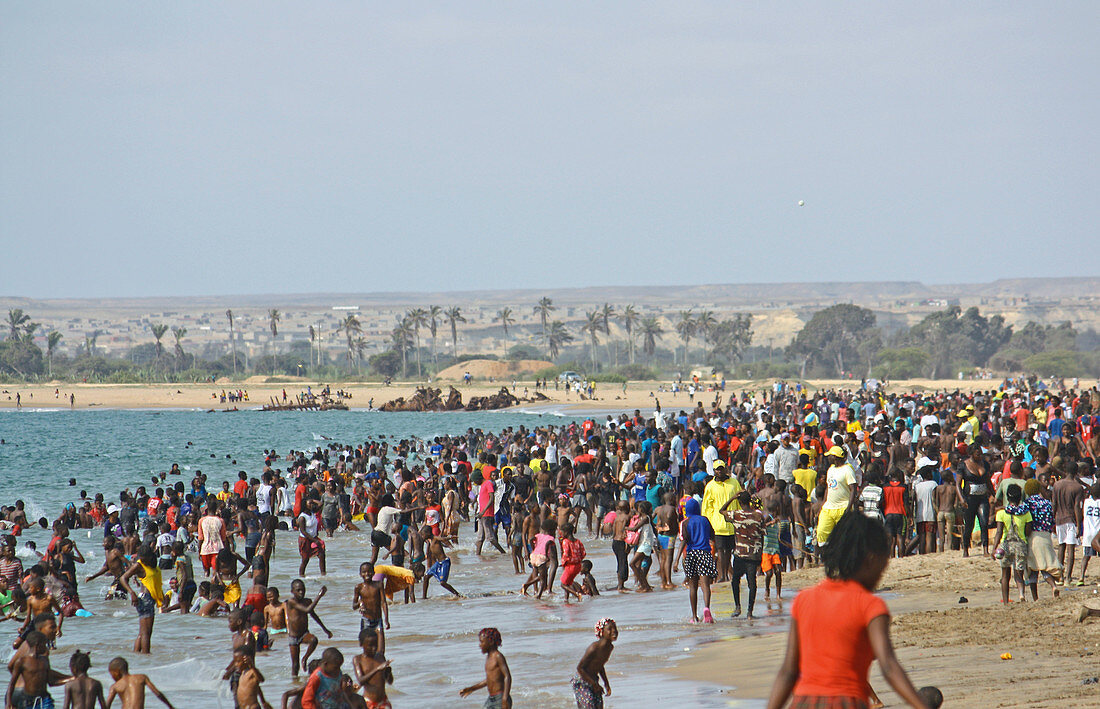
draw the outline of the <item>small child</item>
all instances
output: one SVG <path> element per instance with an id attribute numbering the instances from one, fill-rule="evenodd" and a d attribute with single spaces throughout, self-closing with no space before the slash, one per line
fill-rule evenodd
<path id="1" fill-rule="evenodd" d="M 72 680 L 66 683 L 64 705 L 68 709 L 94 709 L 97 701 L 100 707 L 106 706 L 102 690 L 102 685 L 99 681 L 89 677 L 87 673 L 90 668 L 90 655 L 86 653 L 81 653 L 79 649 L 72 654 L 70 661 L 70 670 L 72 674 Z"/>
<path id="2" fill-rule="evenodd" d="M 535 586 L 537 590 L 537 598 L 541 599 L 548 586 L 549 547 L 554 544 L 554 534 L 557 528 L 556 520 L 546 519 L 541 522 L 541 531 L 535 535 L 529 559 L 532 570 L 529 577 L 520 591 L 526 596 L 528 587 Z"/>
<path id="3" fill-rule="evenodd" d="M 273 635 L 287 632 L 286 627 L 286 617 L 285 608 L 280 600 L 280 593 L 278 587 L 267 587 L 267 604 L 264 609 L 265 626 L 268 630 L 268 635 Z"/>
<path id="4" fill-rule="evenodd" d="M 306 662 L 316 647 L 319 640 L 308 630 L 309 618 L 313 618 L 331 639 L 332 634 L 320 619 L 315 612 L 316 607 L 327 591 L 327 586 L 322 586 L 318 595 L 313 601 L 305 597 L 305 583 L 300 579 L 295 579 L 291 584 L 291 598 L 284 602 L 288 633 L 288 641 L 292 664 L 292 677 L 298 677 L 300 662 Z M 300 646 L 303 642 L 307 644 L 305 653 L 300 658 Z"/>
<path id="5" fill-rule="evenodd" d="M 265 700 L 260 684 L 265 681 L 263 676 L 255 666 L 254 661 L 254 649 L 249 646 L 242 646 L 235 649 L 234 656 L 239 680 L 234 694 L 238 709 L 271 709 L 271 705 Z"/>
<path id="6" fill-rule="evenodd" d="M 250 631 L 254 639 L 255 652 L 266 652 L 270 650 L 272 645 L 270 637 L 267 631 L 264 615 L 258 611 L 253 611 L 249 621 Z"/>
<path id="7" fill-rule="evenodd" d="M 386 691 L 386 685 L 394 682 L 391 664 L 379 649 L 379 638 L 376 632 L 369 628 L 360 630 L 359 641 L 363 653 L 353 658 L 353 668 L 357 683 L 361 686 L 368 705 L 372 709 L 389 709 L 390 705 Z"/>
<path id="8" fill-rule="evenodd" d="M 577 600 L 581 600 L 582 588 L 575 582 L 582 569 L 581 562 L 585 559 L 586 551 L 582 542 L 575 538 L 575 528 L 572 523 L 567 522 L 562 525 L 560 530 L 562 553 L 562 574 L 560 583 L 565 596 L 565 602 L 568 602 L 571 595 L 576 596 Z"/>
<path id="9" fill-rule="evenodd" d="M 320 664 L 310 675 L 305 685 L 301 700 L 302 707 L 322 709 L 342 709 L 346 705 L 350 703 L 345 695 L 345 691 L 341 669 L 344 658 L 338 649 L 331 647 L 323 651 Z"/>
<path id="10" fill-rule="evenodd" d="M 592 573 L 593 564 L 590 560 L 585 559 L 581 564 L 581 571 L 580 580 L 581 590 L 583 594 L 594 597 L 600 595 L 599 589 Z"/>
<path id="11" fill-rule="evenodd" d="M 1026 602 L 1024 575 L 1027 565 L 1028 546 L 1026 541 L 1031 530 L 1032 518 L 1028 506 L 1022 503 L 1022 493 L 1021 486 L 1011 485 L 1005 488 L 1006 506 L 996 514 L 997 529 L 994 540 L 994 556 L 999 560 L 1001 568 L 1001 602 L 1005 604 L 1009 603 L 1009 591 L 1010 577 L 1014 577 L 1019 590 L 1020 602 Z"/>
<path id="12" fill-rule="evenodd" d="M 489 695 L 484 704 L 485 709 L 510 709 L 512 702 L 510 694 L 512 678 L 506 659 L 499 649 L 502 642 L 501 633 L 495 628 L 484 628 L 478 633 L 479 647 L 486 656 L 485 671 L 486 677 L 483 681 L 460 690 L 460 696 L 465 697 L 482 688 L 487 688 Z"/>
<path id="13" fill-rule="evenodd" d="M 120 697 L 123 709 L 136 709 L 144 707 L 145 691 L 146 687 L 170 709 L 174 709 L 173 705 L 153 684 L 145 674 L 130 674 L 127 661 L 121 657 L 115 657 L 108 666 L 110 676 L 115 680 L 109 691 L 106 704 L 110 706 L 116 696 Z"/>
<path id="14" fill-rule="evenodd" d="M 595 630 L 597 640 L 588 647 L 577 666 L 577 673 L 571 681 L 578 707 L 603 707 L 603 694 L 611 692 L 605 666 L 614 648 L 613 644 L 619 635 L 615 621 L 610 618 L 603 618 L 596 623 Z M 602 679 L 604 688 L 599 687 Z"/>

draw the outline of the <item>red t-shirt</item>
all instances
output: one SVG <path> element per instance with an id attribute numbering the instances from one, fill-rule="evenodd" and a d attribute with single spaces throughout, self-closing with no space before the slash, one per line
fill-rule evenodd
<path id="1" fill-rule="evenodd" d="M 889 611 L 884 601 L 871 593 L 855 581 L 825 579 L 816 585 L 799 593 L 792 605 L 791 616 L 797 624 L 800 659 L 799 678 L 794 690 L 796 696 L 825 696 L 851 697 L 866 701 L 868 697 L 868 670 L 874 656 L 867 631 L 868 624 L 878 616 L 889 616 Z"/>
<path id="2" fill-rule="evenodd" d="M 238 480 L 234 486 L 234 491 L 239 497 L 243 498 L 246 496 L 249 489 L 249 484 L 247 480 Z"/>
<path id="3" fill-rule="evenodd" d="M 902 484 L 895 481 L 889 481 L 883 488 L 883 514 L 905 514 L 904 498 L 906 487 Z"/>
<path id="4" fill-rule="evenodd" d="M 1029 417 L 1029 412 L 1025 407 L 1020 407 L 1011 415 L 1015 421 L 1015 427 L 1016 431 L 1024 431 L 1027 429 Z"/>

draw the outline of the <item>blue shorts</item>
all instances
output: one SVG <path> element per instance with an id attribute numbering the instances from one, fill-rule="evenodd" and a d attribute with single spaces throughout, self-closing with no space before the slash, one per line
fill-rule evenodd
<path id="1" fill-rule="evenodd" d="M 451 566 L 451 560 L 448 558 L 434 564 L 431 568 L 427 570 L 426 575 L 435 577 L 442 583 L 446 583 L 449 578 L 449 574 Z"/>
<path id="2" fill-rule="evenodd" d="M 154 599 L 147 592 L 139 595 L 135 604 L 139 618 L 151 618 L 155 616 L 157 605 Z"/>
<path id="3" fill-rule="evenodd" d="M 657 538 L 660 550 L 667 550 L 670 548 L 671 538 L 669 535 L 658 534 Z"/>

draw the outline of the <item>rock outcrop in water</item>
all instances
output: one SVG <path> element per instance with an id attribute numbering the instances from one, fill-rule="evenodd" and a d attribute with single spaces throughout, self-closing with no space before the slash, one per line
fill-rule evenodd
<path id="1" fill-rule="evenodd" d="M 441 389 L 424 387 L 418 388 L 412 397 L 408 398 L 401 397 L 382 404 L 378 410 L 388 412 L 399 411 L 414 412 L 437 411 L 477 411 L 502 409 L 520 404 L 521 400 L 508 391 L 507 387 L 502 387 L 499 392 L 490 396 L 473 397 L 464 405 L 461 393 L 452 386 L 445 398 Z M 534 400 L 548 400 L 543 394 L 536 392 Z"/>

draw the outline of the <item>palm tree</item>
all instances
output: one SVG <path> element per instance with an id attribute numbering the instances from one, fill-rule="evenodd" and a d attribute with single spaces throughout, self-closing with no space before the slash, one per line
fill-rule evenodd
<path id="1" fill-rule="evenodd" d="M 509 326 L 516 322 L 511 308 L 505 307 L 497 312 L 493 319 L 493 322 L 500 322 L 502 326 L 506 345 L 507 343 L 509 332 Z M 505 348 L 507 354 L 507 345 Z"/>
<path id="2" fill-rule="evenodd" d="M 685 311 L 680 311 L 680 320 L 675 324 L 675 328 L 681 339 L 684 344 L 684 358 L 683 362 L 686 366 L 688 355 L 688 349 L 690 340 L 694 335 L 696 331 L 696 321 L 693 316 L 692 309 Z"/>
<path id="3" fill-rule="evenodd" d="M 85 336 L 85 352 L 90 357 L 95 355 L 96 349 L 96 344 L 100 331 L 97 329 Z"/>
<path id="4" fill-rule="evenodd" d="M 361 335 L 355 339 L 354 345 L 357 371 L 357 376 L 361 376 L 361 365 L 367 345 L 367 341 Z"/>
<path id="5" fill-rule="evenodd" d="M 642 320 L 641 327 L 643 338 L 643 350 L 647 357 L 647 363 L 655 352 L 656 346 L 656 339 L 664 334 L 663 328 L 657 318 L 653 316 L 648 316 Z"/>
<path id="6" fill-rule="evenodd" d="M 586 312 L 586 323 L 581 327 L 581 331 L 588 334 L 590 346 L 590 353 L 592 362 L 593 372 L 596 368 L 596 348 L 598 344 L 598 334 L 603 331 L 602 316 L 600 310 Z"/>
<path id="7" fill-rule="evenodd" d="M 718 324 L 718 321 L 713 311 L 703 310 L 696 318 L 695 335 L 699 337 L 706 343 L 710 341 L 714 335 Z"/>
<path id="8" fill-rule="evenodd" d="M 15 340 L 20 338 L 26 325 L 30 320 L 30 316 L 25 314 L 23 309 L 9 309 L 8 319 L 9 335 L 9 339 Z"/>
<path id="9" fill-rule="evenodd" d="M 337 334 L 343 332 L 346 338 L 347 350 L 346 356 L 349 363 L 354 362 L 356 357 L 355 335 L 362 335 L 362 326 L 355 314 L 349 313 L 336 329 Z"/>
<path id="10" fill-rule="evenodd" d="M 607 336 L 606 347 L 609 364 L 611 360 L 611 353 L 610 324 L 611 320 L 616 314 L 615 308 L 609 303 L 604 303 L 599 312 L 603 333 Z M 617 364 L 617 350 L 616 352 L 616 366 Z"/>
<path id="11" fill-rule="evenodd" d="M 407 369 L 407 352 L 411 345 L 414 335 L 415 328 L 408 316 L 402 318 L 391 332 L 391 339 L 393 349 L 401 354 L 402 358 L 402 373 L 403 379 L 406 375 Z"/>
<path id="12" fill-rule="evenodd" d="M 182 338 L 187 334 L 187 329 L 184 327 L 172 327 L 171 329 L 175 342 L 174 347 L 175 369 L 178 373 L 178 368 L 179 364 L 183 359 L 185 355 L 181 342 Z"/>
<path id="13" fill-rule="evenodd" d="M 634 304 L 628 304 L 623 310 L 619 319 L 621 320 L 628 337 L 628 346 L 631 364 L 635 364 L 635 351 L 634 330 L 640 318 L 639 314 L 636 310 Z"/>
<path id="14" fill-rule="evenodd" d="M 317 332 L 313 325 L 309 325 L 308 330 L 310 340 L 310 344 L 311 352 L 310 351 L 311 360 L 310 367 L 313 368 L 314 362 L 313 356 L 314 348 L 314 344 L 316 340 Z"/>
<path id="15" fill-rule="evenodd" d="M 272 354 L 272 375 L 275 376 L 276 364 L 276 350 L 275 339 L 278 333 L 278 324 L 281 320 L 281 315 L 277 309 L 270 309 L 268 312 L 268 322 L 272 338 L 271 344 Z"/>
<path id="16" fill-rule="evenodd" d="M 443 316 L 443 310 L 441 306 L 435 305 L 430 305 L 428 309 L 427 322 L 428 328 L 432 338 L 432 353 L 433 363 L 437 361 L 436 356 L 436 341 L 438 326 L 442 320 Z"/>
<path id="17" fill-rule="evenodd" d="M 406 317 L 413 329 L 416 344 L 417 368 L 418 380 L 422 379 L 421 363 L 420 328 L 428 326 L 429 312 L 421 307 L 407 312 Z"/>
<path id="18" fill-rule="evenodd" d="M 547 326 L 549 319 L 550 313 L 556 309 L 553 305 L 553 301 L 548 297 L 542 297 L 534 308 L 533 312 L 539 316 L 541 324 L 544 343 L 548 346 L 549 341 L 548 336 Z"/>
<path id="19" fill-rule="evenodd" d="M 162 358 L 163 352 L 162 338 L 169 329 L 167 325 L 158 323 L 151 326 L 151 330 L 155 340 L 156 362 L 159 366 Z"/>
<path id="20" fill-rule="evenodd" d="M 49 365 L 49 375 L 52 380 L 52 358 L 57 348 L 58 344 L 63 337 L 62 333 L 55 331 L 51 331 L 47 337 L 47 354 Z"/>
<path id="21" fill-rule="evenodd" d="M 549 355 L 552 360 L 557 358 L 560 353 L 560 348 L 574 339 L 573 335 L 569 333 L 565 326 L 561 321 L 556 320 L 550 323 L 548 331 L 546 332 Z"/>
<path id="22" fill-rule="evenodd" d="M 234 377 L 236 377 L 237 371 L 237 359 L 235 346 L 234 327 L 234 316 L 231 309 L 227 309 L 225 313 L 229 323 L 231 350 L 233 365 L 233 369 Z"/>
<path id="23" fill-rule="evenodd" d="M 40 326 L 40 323 L 35 323 L 31 322 L 24 325 L 22 337 L 24 341 L 29 343 L 33 341 L 34 333 Z"/>
<path id="24" fill-rule="evenodd" d="M 453 344 L 453 355 L 457 360 L 457 326 L 459 322 L 464 323 L 468 320 L 462 315 L 459 306 L 453 306 L 446 311 L 445 316 L 450 326 Z"/>

